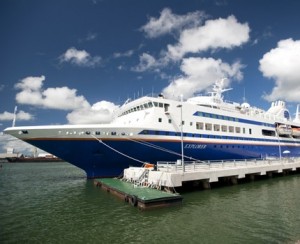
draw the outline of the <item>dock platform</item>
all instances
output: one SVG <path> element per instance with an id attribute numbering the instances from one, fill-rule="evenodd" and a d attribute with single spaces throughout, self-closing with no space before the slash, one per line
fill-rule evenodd
<path id="1" fill-rule="evenodd" d="M 204 188 L 209 189 L 210 187 L 210 183 L 217 182 L 223 178 L 227 178 L 234 184 L 238 184 L 238 179 L 242 179 L 248 177 L 254 180 L 256 176 L 267 175 L 270 177 L 274 174 L 287 174 L 291 171 L 300 171 L 300 158 L 287 158 L 281 159 L 276 158 L 272 159 L 246 160 L 217 161 L 208 161 L 210 162 L 198 161 L 184 162 L 184 165 L 177 162 L 158 162 L 156 166 L 156 170 L 150 170 L 146 168 L 139 168 L 131 167 L 124 170 L 124 177 L 127 181 L 136 183 L 138 182 L 143 185 L 147 185 L 150 187 L 158 187 L 162 189 L 168 188 L 170 189 L 182 186 L 184 182 L 193 182 L 202 183 Z"/>
<path id="2" fill-rule="evenodd" d="M 101 188 L 106 191 L 109 192 L 133 206 L 137 207 L 142 210 L 150 209 L 169 206 L 181 204 L 183 199 L 180 195 L 163 191 L 156 189 L 140 186 L 114 178 L 102 178 L 98 179 L 94 179 L 94 185 Z"/>
<path id="3" fill-rule="evenodd" d="M 151 163 L 151 167 L 130 167 L 124 170 L 123 179 L 109 178 L 94 179 L 94 184 L 102 189 L 115 195 L 126 202 L 141 209 L 148 209 L 176 205 L 182 202 L 183 197 L 175 192 L 175 188 L 181 188 L 185 182 L 191 182 L 198 186 L 202 184 L 204 189 L 210 189 L 211 183 L 220 181 L 224 178 L 226 182 L 230 181 L 233 184 L 237 184 L 239 180 L 247 177 L 253 180 L 257 177 L 266 175 L 270 177 L 274 174 L 280 174 L 285 175 L 291 172 L 300 172 L 300 158 L 286 158 L 282 159 L 275 158 L 271 159 L 243 160 L 219 161 L 197 161 L 185 162 L 181 164 L 180 160 L 176 162 L 158 162 L 155 167 Z"/>

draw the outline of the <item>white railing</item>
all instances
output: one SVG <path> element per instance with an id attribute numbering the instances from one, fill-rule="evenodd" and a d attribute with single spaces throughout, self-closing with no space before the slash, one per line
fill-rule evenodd
<path id="1" fill-rule="evenodd" d="M 223 168 L 243 167 L 252 166 L 260 166 L 267 165 L 282 164 L 291 163 L 295 162 L 295 159 L 286 157 L 286 158 L 259 159 L 231 160 L 226 160 L 204 161 L 185 161 L 183 166 L 180 160 L 176 162 L 170 161 L 161 161 L 157 162 L 157 171 L 171 172 L 178 171 L 190 172 L 208 169 Z"/>

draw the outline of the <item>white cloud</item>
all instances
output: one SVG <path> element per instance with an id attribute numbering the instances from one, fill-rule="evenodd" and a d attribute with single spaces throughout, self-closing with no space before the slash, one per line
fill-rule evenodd
<path id="1" fill-rule="evenodd" d="M 4 89 L 5 85 L 4 84 L 0 84 L 0 91 L 2 91 Z"/>
<path id="2" fill-rule="evenodd" d="M 129 50 L 127 51 L 122 53 L 118 52 L 114 53 L 113 56 L 115 58 L 127 57 L 131 57 L 134 53 L 134 50 Z"/>
<path id="3" fill-rule="evenodd" d="M 233 79 L 237 80 L 241 80 L 243 76 L 241 70 L 244 66 L 240 62 L 236 62 L 231 65 L 227 63 L 224 63 L 221 59 L 205 58 L 196 58 L 193 57 L 184 59 L 181 65 L 181 70 L 184 74 L 184 76 L 178 78 L 171 82 L 167 87 L 162 90 L 163 94 L 167 97 L 172 97 L 177 100 L 181 94 L 186 98 L 190 97 L 196 93 L 204 90 L 211 86 L 217 80 L 224 77 Z"/>
<path id="4" fill-rule="evenodd" d="M 139 64 L 131 69 L 133 70 L 131 71 L 140 72 L 145 72 L 143 71 L 154 69 L 158 67 L 159 65 L 159 61 L 158 61 L 151 55 L 147 53 L 143 53 L 139 58 Z"/>
<path id="5" fill-rule="evenodd" d="M 59 57 L 61 63 L 64 62 L 69 62 L 69 63 L 84 67 L 93 67 L 101 64 L 101 58 L 100 56 L 96 56 L 92 57 L 89 53 L 84 50 L 77 50 L 77 49 L 73 47 L 71 48 L 70 48 L 63 54 Z"/>
<path id="6" fill-rule="evenodd" d="M 29 77 L 25 78 L 15 85 L 15 87 L 23 90 L 16 94 L 16 101 L 20 104 L 24 104 L 42 107 L 43 108 L 47 108 L 63 110 L 69 110 L 81 108 L 90 106 L 89 104 L 83 96 L 77 96 L 77 90 L 66 87 L 48 88 L 44 90 L 42 87 L 45 76 L 39 77 Z"/>
<path id="7" fill-rule="evenodd" d="M 45 90 L 42 92 L 43 98 L 43 106 L 47 108 L 60 109 L 67 110 L 79 108 L 83 107 L 87 107 L 90 105 L 89 104 L 84 97 L 85 96 L 77 96 L 77 90 L 75 89 L 71 89 L 67 87 L 58 87 L 56 88 L 49 88 Z"/>
<path id="8" fill-rule="evenodd" d="M 259 68 L 265 77 L 270 78 L 275 80 L 275 86 L 270 94 L 265 95 L 264 98 L 269 101 L 273 101 L 279 99 L 283 99 L 287 101 L 294 102 L 300 102 L 300 81 L 300 73 L 299 71 L 300 67 L 299 63 L 300 51 L 300 40 L 286 39 L 278 42 L 277 47 L 264 54 L 263 58 L 260 60 L 260 64 Z"/>
<path id="9" fill-rule="evenodd" d="M 226 19 L 221 18 L 214 20 L 207 20 L 203 26 L 193 28 L 184 30 L 180 35 L 179 42 L 175 45 L 168 45 L 168 56 L 173 60 L 177 60 L 182 58 L 185 54 L 190 53 L 197 53 L 202 51 L 206 51 L 210 49 L 214 50 L 220 48 L 226 48 L 230 49 L 241 45 L 249 40 L 249 35 L 250 29 L 247 23 L 242 24 L 237 21 L 235 17 L 231 15 Z"/>
<path id="10" fill-rule="evenodd" d="M 43 89 L 43 82 L 46 78 L 43 76 L 39 77 L 29 77 L 25 78 L 15 85 L 15 87 L 23 90 L 16 95 L 16 99 L 18 103 L 36 106 L 46 109 L 73 110 L 67 114 L 67 119 L 70 124 L 84 124 L 107 123 L 113 119 L 114 112 L 118 109 L 118 106 L 110 102 L 104 101 L 97 102 L 91 106 L 85 98 L 76 94 L 78 90 L 65 87 L 60 87 Z M 33 118 L 30 114 L 20 111 L 17 115 L 17 120 L 28 120 Z M 13 114 L 11 113 L 5 112 L 0 115 L 0 120 L 13 120 Z"/>
<path id="11" fill-rule="evenodd" d="M 19 120 L 23 120 L 25 121 L 32 120 L 34 116 L 29 113 L 25 112 L 21 110 L 22 111 L 20 111 L 16 114 L 16 118 L 19 122 Z M 12 121 L 14 117 L 14 113 L 11 113 L 6 111 L 2 113 L 0 113 L 0 121 L 10 121 L 10 120 Z"/>
<path id="12" fill-rule="evenodd" d="M 116 105 L 110 102 L 106 101 L 101 101 L 96 103 L 89 107 L 78 109 L 73 111 L 67 115 L 68 122 L 71 124 L 90 124 L 107 123 L 112 121 L 114 113 L 119 107 Z"/>
<path id="13" fill-rule="evenodd" d="M 173 14 L 171 10 L 168 8 L 166 8 L 161 11 L 160 17 L 158 18 L 151 17 L 147 24 L 146 24 L 139 29 L 145 32 L 147 37 L 152 38 L 154 38 L 163 35 L 167 33 L 170 33 L 175 30 L 179 31 L 184 27 L 191 26 L 195 26 L 201 23 L 205 16 L 204 12 L 198 11 L 188 13 L 185 15 L 179 15 Z"/>
<path id="14" fill-rule="evenodd" d="M 23 78 L 21 82 L 16 84 L 15 87 L 23 90 L 30 90 L 35 91 L 39 90 L 42 86 L 44 79 L 45 81 L 45 76 L 35 77 L 30 77 Z"/>

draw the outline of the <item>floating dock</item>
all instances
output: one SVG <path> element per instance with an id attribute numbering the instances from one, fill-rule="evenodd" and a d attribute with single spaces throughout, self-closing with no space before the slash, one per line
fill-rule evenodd
<path id="1" fill-rule="evenodd" d="M 140 186 L 124 181 L 120 179 L 112 178 L 105 178 L 101 179 L 94 179 L 94 185 L 101 188 L 106 191 L 111 193 L 126 202 L 135 207 L 137 207 L 142 210 L 150 209 L 169 206 L 181 204 L 182 200 L 182 196 L 177 194 L 163 191 L 156 189 Z"/>

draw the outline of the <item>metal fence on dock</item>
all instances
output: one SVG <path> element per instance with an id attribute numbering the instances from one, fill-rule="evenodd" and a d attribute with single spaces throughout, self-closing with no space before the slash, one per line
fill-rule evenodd
<path id="1" fill-rule="evenodd" d="M 180 171 L 189 172 L 198 171 L 206 169 L 221 168 L 243 167 L 252 166 L 258 166 L 282 164 L 293 163 L 295 162 L 295 158 L 285 158 L 255 159 L 233 160 L 225 160 L 203 161 L 185 161 L 183 163 L 179 160 L 175 162 L 173 161 L 157 161 L 157 171 L 172 172 Z"/>

